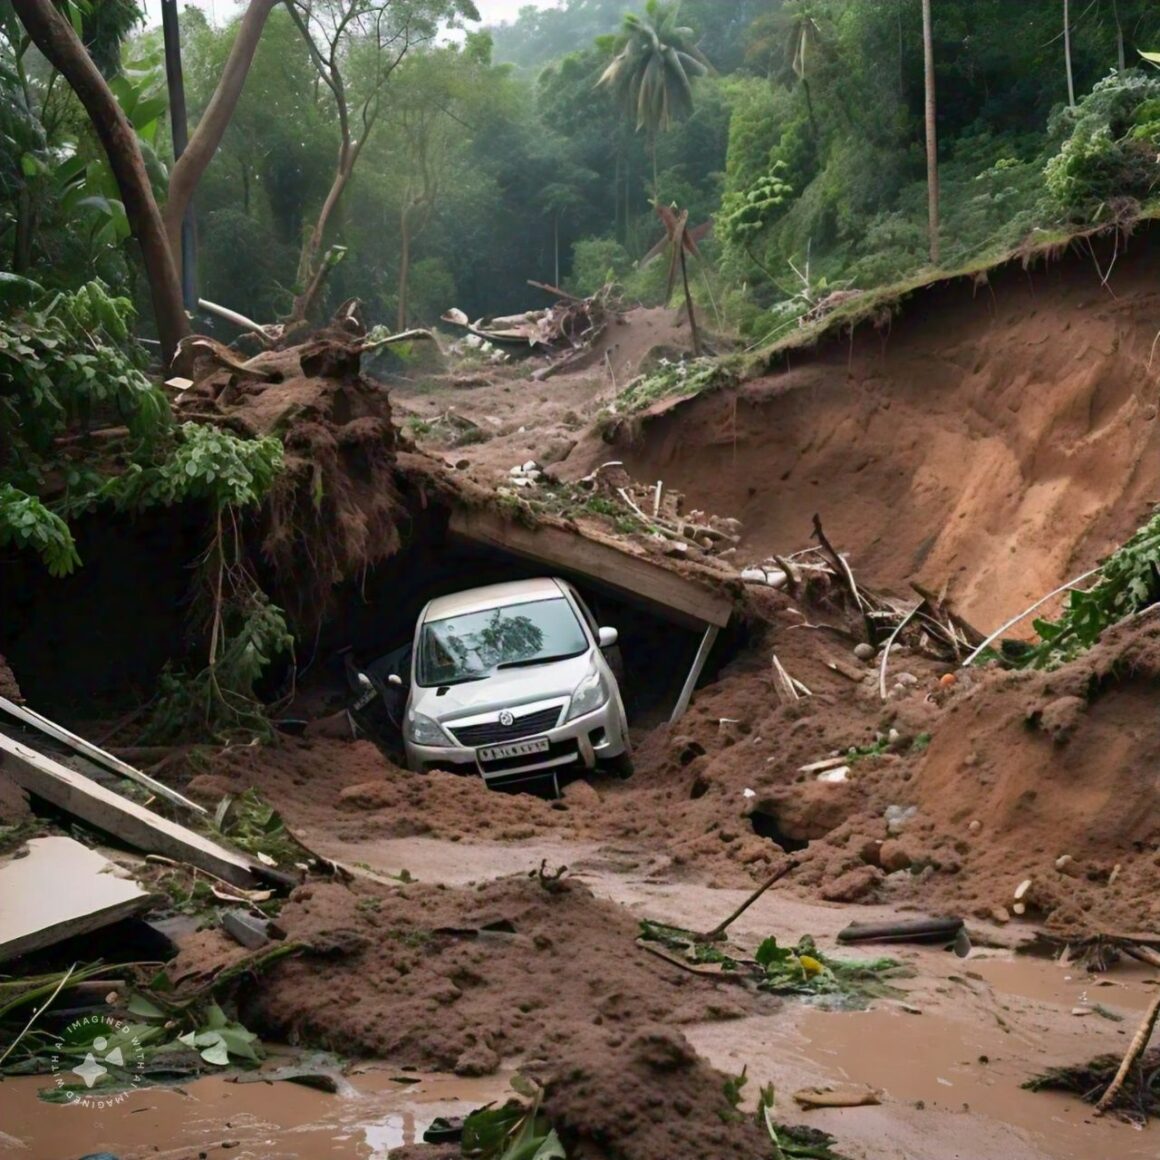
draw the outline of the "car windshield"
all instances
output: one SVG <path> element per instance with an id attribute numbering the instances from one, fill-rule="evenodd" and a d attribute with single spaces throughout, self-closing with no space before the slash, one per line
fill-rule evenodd
<path id="1" fill-rule="evenodd" d="M 484 678 L 498 668 L 539 664 L 581 655 L 590 647 L 571 605 L 564 597 L 477 611 L 425 623 L 420 636 L 417 681 L 422 686 L 448 685 Z"/>

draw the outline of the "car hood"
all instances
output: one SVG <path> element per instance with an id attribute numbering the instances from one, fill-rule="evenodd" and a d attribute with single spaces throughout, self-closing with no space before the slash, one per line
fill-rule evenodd
<path id="1" fill-rule="evenodd" d="M 522 705 L 550 699 L 569 697 L 590 669 L 592 650 L 581 656 L 531 667 L 501 670 L 482 680 L 453 685 L 439 696 L 437 687 L 412 687 L 410 704 L 413 709 L 439 721 L 444 721 L 505 709 L 517 710 Z"/>

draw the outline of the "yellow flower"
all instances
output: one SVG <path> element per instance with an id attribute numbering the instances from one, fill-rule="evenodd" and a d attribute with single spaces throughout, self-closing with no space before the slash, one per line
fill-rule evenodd
<path id="1" fill-rule="evenodd" d="M 802 967 L 806 978 L 811 978 L 822 973 L 824 969 L 823 964 L 809 955 L 800 955 L 798 960 Z"/>

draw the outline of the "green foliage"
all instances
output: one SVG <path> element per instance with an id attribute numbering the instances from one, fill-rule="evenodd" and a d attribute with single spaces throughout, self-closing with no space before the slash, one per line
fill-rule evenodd
<path id="1" fill-rule="evenodd" d="M 622 244 L 613 238 L 589 238 L 576 242 L 572 252 L 572 273 L 567 285 L 574 293 L 585 296 L 594 294 L 607 284 L 613 284 L 623 281 L 633 268 L 632 259 Z"/>
<path id="2" fill-rule="evenodd" d="M 144 375 L 142 354 L 129 337 L 134 312 L 129 300 L 111 295 L 103 284 L 94 281 L 73 292 L 49 293 L 33 282 L 21 287 L 33 300 L 0 317 L 0 439 L 13 450 L 16 463 L 29 467 L 29 456 L 43 456 L 51 450 L 54 438 L 73 425 L 104 416 L 128 424 L 131 434 L 142 441 L 155 438 L 170 416 L 166 400 Z"/>
<path id="3" fill-rule="evenodd" d="M 65 521 L 47 508 L 40 500 L 17 489 L 10 484 L 0 483 L 0 546 L 13 545 L 19 548 L 28 548 L 37 553 L 52 576 L 61 577 L 73 571 L 81 563 L 73 538 Z"/>
<path id="4" fill-rule="evenodd" d="M 157 698 L 142 737 L 148 743 L 173 743 L 180 739 L 201 739 L 221 743 L 271 737 L 273 731 L 255 687 L 272 661 L 291 650 L 294 642 L 282 611 L 253 585 L 247 590 L 233 592 L 231 600 L 220 603 L 220 648 L 205 668 L 193 674 L 184 674 L 168 669 L 159 677 Z"/>
<path id="5" fill-rule="evenodd" d="M 793 196 L 794 189 L 783 177 L 789 166 L 781 159 L 773 163 L 768 172 L 758 179 L 744 192 L 736 192 L 726 198 L 721 211 L 718 226 L 722 239 L 729 243 L 744 246 L 757 235 L 764 231 Z"/>
<path id="6" fill-rule="evenodd" d="M 693 30 L 678 24 L 679 4 L 655 0 L 647 0 L 644 16 L 630 13 L 625 16 L 620 50 L 604 71 L 598 83 L 610 89 L 639 129 L 647 129 L 651 135 L 668 130 L 673 121 L 688 117 L 693 111 L 693 81 L 709 73 L 709 64 L 696 46 Z"/>
<path id="7" fill-rule="evenodd" d="M 1055 121 L 1055 131 L 1070 130 L 1058 153 L 1048 161 L 1044 172 L 1047 191 L 1056 204 L 1068 214 L 1085 219 L 1093 217 L 1106 202 L 1122 198 L 1145 200 L 1154 194 L 1157 184 L 1155 157 L 1160 104 L 1160 76 L 1136 70 L 1113 74 L 1096 85 L 1075 111 L 1064 110 Z"/>
<path id="8" fill-rule="evenodd" d="M 1121 547 L 1101 564 L 1096 582 L 1088 589 L 1070 591 L 1062 614 L 1056 620 L 1038 619 L 1033 623 L 1041 643 L 1008 660 L 1017 667 L 1053 668 L 1075 657 L 1096 643 L 1108 628 L 1160 601 L 1160 515 L 1159 511 Z"/>
<path id="9" fill-rule="evenodd" d="M 613 415 L 625 417 L 636 414 L 662 399 L 693 396 L 732 385 L 737 381 L 735 372 L 720 360 L 708 358 L 674 362 L 662 357 L 653 372 L 639 377 L 617 395 L 610 408 Z"/>
<path id="10" fill-rule="evenodd" d="M 214 823 L 216 830 L 234 846 L 287 868 L 299 863 L 307 864 L 313 860 L 307 850 L 298 843 L 287 829 L 281 815 L 263 799 L 253 787 L 239 795 L 224 797 L 215 812 Z"/>
<path id="11" fill-rule="evenodd" d="M 155 502 L 169 503 L 192 499 L 208 500 L 215 511 L 228 507 L 243 508 L 257 503 L 268 494 L 283 466 L 283 450 L 281 442 L 272 436 L 251 440 L 244 440 L 225 430 L 195 423 L 185 423 L 179 428 L 172 456 L 159 468 L 149 498 Z"/>
<path id="12" fill-rule="evenodd" d="M 501 1107 L 488 1106 L 471 1113 L 465 1121 L 462 1142 L 463 1154 L 481 1160 L 567 1160 L 566 1154 L 556 1133 L 539 1113 L 543 1090 L 529 1080 L 518 1074 L 512 1081 L 513 1088 L 528 1100 L 526 1104 L 513 1100 Z"/>
<path id="13" fill-rule="evenodd" d="M 781 947 L 773 936 L 765 939 L 755 953 L 755 959 L 765 972 L 760 988 L 774 993 L 812 996 L 827 995 L 846 1002 L 863 1003 L 870 998 L 898 995 L 898 991 L 886 981 L 909 973 L 897 961 L 887 958 L 863 961 L 833 959 L 819 951 L 811 936 L 806 935 L 793 948 Z"/>

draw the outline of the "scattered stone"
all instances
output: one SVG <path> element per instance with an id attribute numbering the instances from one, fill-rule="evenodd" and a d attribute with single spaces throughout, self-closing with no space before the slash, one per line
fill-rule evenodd
<path id="1" fill-rule="evenodd" d="M 976 819 L 969 824 L 968 829 L 971 834 L 978 834 L 982 828 L 982 824 L 980 820 Z"/>
<path id="2" fill-rule="evenodd" d="M 880 850 L 879 860 L 882 868 L 889 873 L 909 869 L 914 861 L 911 854 L 901 842 L 892 839 L 884 842 Z"/>
<path id="3" fill-rule="evenodd" d="M 269 921 L 265 919 L 257 919 L 244 910 L 229 910 L 222 916 L 222 928 L 235 941 L 247 949 L 259 949 L 269 941 Z"/>
<path id="4" fill-rule="evenodd" d="M 1005 925 L 1010 922 L 1011 916 L 1005 907 L 995 907 L 990 912 L 991 917 L 998 925 Z"/>
<path id="5" fill-rule="evenodd" d="M 896 676 L 896 684 L 908 688 L 918 685 L 919 681 L 916 676 L 908 672 L 902 672 Z"/>
<path id="6" fill-rule="evenodd" d="M 887 806 L 885 813 L 888 834 L 892 837 L 899 835 L 903 830 L 908 822 L 917 814 L 917 806 L 904 807 L 897 805 Z"/>
<path id="7" fill-rule="evenodd" d="M 865 661 L 869 661 L 876 655 L 876 651 L 873 646 L 864 642 L 858 644 L 853 651 L 855 656 L 860 660 Z"/>
<path id="8" fill-rule="evenodd" d="M 1055 862 L 1055 868 L 1059 873 L 1071 876 L 1078 876 L 1080 869 L 1074 858 L 1070 855 L 1065 854 L 1060 856 Z"/>
<path id="9" fill-rule="evenodd" d="M 873 866 L 865 865 L 847 872 L 825 885 L 820 892 L 824 901 L 839 902 L 855 902 L 863 900 L 874 892 L 882 878 L 882 872 Z"/>

